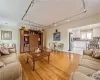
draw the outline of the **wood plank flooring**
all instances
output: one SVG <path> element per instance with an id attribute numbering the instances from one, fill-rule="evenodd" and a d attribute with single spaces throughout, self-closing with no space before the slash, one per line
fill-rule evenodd
<path id="1" fill-rule="evenodd" d="M 44 58 L 36 62 L 35 71 L 32 71 L 32 64 L 31 60 L 29 63 L 26 63 L 26 54 L 24 54 L 24 53 L 20 55 L 20 61 L 22 65 L 23 71 L 23 80 L 69 80 L 70 74 L 71 72 L 75 71 L 76 68 L 79 61 L 80 55 L 75 54 L 71 54 L 71 57 L 69 61 L 69 54 L 67 53 L 53 53 L 55 52 L 51 53 L 50 59 L 50 63 L 48 65 L 47 58 Z"/>

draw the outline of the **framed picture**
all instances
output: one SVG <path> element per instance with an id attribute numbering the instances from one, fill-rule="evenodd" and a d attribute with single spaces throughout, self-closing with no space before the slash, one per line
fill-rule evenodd
<path id="1" fill-rule="evenodd" d="M 55 32 L 57 33 L 53 33 L 53 40 L 56 41 L 60 41 L 60 32 Z"/>
<path id="2" fill-rule="evenodd" d="M 12 31 L 6 31 L 2 30 L 1 33 L 1 40 L 12 40 Z"/>

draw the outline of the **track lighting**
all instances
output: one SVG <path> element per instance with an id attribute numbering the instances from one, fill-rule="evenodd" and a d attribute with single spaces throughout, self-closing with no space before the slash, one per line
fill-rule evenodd
<path id="1" fill-rule="evenodd" d="M 60 21 L 56 22 L 56 24 L 54 26 L 56 25 L 57 26 L 57 24 L 61 23 L 62 22 L 67 20 L 68 23 L 70 20 L 69 19 L 73 18 L 73 17 L 75 17 L 87 12 L 86 10 L 86 5 L 84 0 L 81 0 L 83 5 L 83 11 L 68 18 L 65 18 L 65 19 L 61 20 Z M 52 24 L 48 26 L 51 26 Z M 53 23 L 54 24 L 54 23 Z"/>
<path id="2" fill-rule="evenodd" d="M 69 22 L 71 20 L 66 20 Z"/>
<path id="3" fill-rule="evenodd" d="M 57 26 L 55 23 L 54 26 Z"/>
<path id="4" fill-rule="evenodd" d="M 56 26 L 54 27 L 59 26 L 59 23 L 66 21 L 67 21 L 67 23 L 71 20 L 68 20 L 72 18 L 80 15 L 87 12 L 86 7 L 85 0 L 81 0 L 81 1 L 83 5 L 83 11 L 72 16 L 66 18 L 62 20 L 56 22 L 52 24 L 48 25 L 47 26 L 36 23 L 32 22 L 29 21 L 24 19 L 28 12 L 31 6 L 33 7 L 34 5 L 34 0 L 32 0 L 27 9 L 25 12 L 25 13 L 22 18 L 22 20 L 29 22 L 29 24 L 32 23 L 30 24 L 35 24 L 36 27 L 45 26 L 45 27 L 49 27 L 50 28 L 52 26 Z"/>

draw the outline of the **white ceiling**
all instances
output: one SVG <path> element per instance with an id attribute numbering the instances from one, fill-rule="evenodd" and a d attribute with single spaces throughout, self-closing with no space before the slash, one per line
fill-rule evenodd
<path id="1" fill-rule="evenodd" d="M 31 1 L 31 0 L 0 0 L 0 24 L 2 24 L 3 25 L 4 24 L 4 25 L 7 25 L 8 24 L 9 25 L 15 26 L 17 23 L 20 22 L 21 19 L 24 14 Z M 8 23 L 6 24 L 6 23 Z M 16 24 L 14 25 L 14 24 Z M 12 24 L 13 23 L 13 24 Z"/>
<path id="2" fill-rule="evenodd" d="M 32 6 L 31 7 L 28 12 L 24 19 L 27 20 L 28 20 L 35 23 L 40 24 L 45 26 L 50 25 L 56 22 L 66 18 L 70 17 L 83 11 L 83 6 L 81 1 L 83 0 L 35 0 L 35 4 Z M 7 20 L 8 24 L 10 22 L 8 21 L 19 22 L 20 22 L 22 17 L 23 16 L 31 1 L 32 0 L 0 0 L 0 22 L 1 24 L 5 24 Z M 85 0 L 86 6 L 86 10 L 88 11 L 84 14 L 82 14 L 76 17 L 71 18 L 70 21 L 73 21 L 85 18 L 92 15 L 96 15 L 96 14 L 100 13 L 100 9 L 99 11 L 100 5 L 100 0 Z"/>
<path id="3" fill-rule="evenodd" d="M 81 0 L 44 0 L 46 1 L 41 0 L 39 1 L 35 1 L 35 3 L 33 7 L 31 7 L 26 17 L 24 18 L 26 19 L 34 22 L 37 23 L 45 25 L 48 25 L 56 22 L 57 21 L 61 20 L 72 15 L 74 14 L 72 13 L 76 14 L 75 13 L 79 12 L 82 7 L 82 3 Z"/>

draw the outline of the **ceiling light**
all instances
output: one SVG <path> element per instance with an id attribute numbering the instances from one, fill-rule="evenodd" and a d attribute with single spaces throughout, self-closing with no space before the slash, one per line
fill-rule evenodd
<path id="1" fill-rule="evenodd" d="M 84 9 L 84 12 L 86 12 L 86 9 Z"/>
<path id="2" fill-rule="evenodd" d="M 69 22 L 71 20 L 66 20 Z"/>
<path id="3" fill-rule="evenodd" d="M 32 2 L 31 4 L 32 8 L 34 6 L 34 2 Z"/>
<path id="4" fill-rule="evenodd" d="M 55 23 L 54 26 L 57 26 Z"/>

